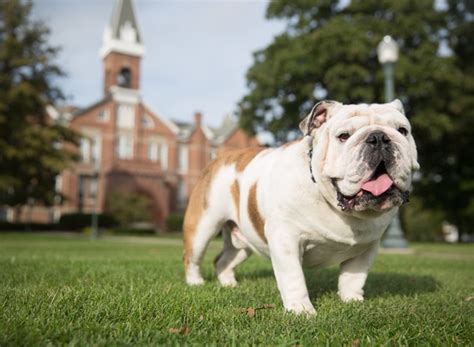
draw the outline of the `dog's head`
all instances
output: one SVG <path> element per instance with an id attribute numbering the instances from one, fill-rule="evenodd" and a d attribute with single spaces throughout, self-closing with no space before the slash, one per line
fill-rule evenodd
<path id="1" fill-rule="evenodd" d="M 400 205 L 407 201 L 412 179 L 412 171 L 419 169 L 416 147 L 411 131 L 411 125 L 405 116 L 402 103 L 398 99 L 390 103 L 347 105 L 332 101 L 323 101 L 315 105 L 308 116 L 300 124 L 300 128 L 310 141 L 313 148 L 313 156 L 311 162 L 313 172 L 324 196 L 330 203 L 346 212 L 371 210 L 384 211 Z"/>

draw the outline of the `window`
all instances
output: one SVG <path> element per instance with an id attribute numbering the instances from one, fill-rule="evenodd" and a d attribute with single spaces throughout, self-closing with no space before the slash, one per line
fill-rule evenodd
<path id="1" fill-rule="evenodd" d="M 121 134 L 123 135 L 119 135 L 117 140 L 116 149 L 117 154 L 120 159 L 129 159 L 133 158 L 133 138 L 131 135 L 127 135 Z"/>
<path id="2" fill-rule="evenodd" d="M 168 162 L 168 148 L 166 143 L 162 142 L 154 141 L 155 142 L 151 142 L 148 144 L 147 155 L 149 160 L 154 162 L 159 161 L 161 166 L 162 170 L 167 170 Z"/>
<path id="3" fill-rule="evenodd" d="M 62 177 L 59 175 L 58 174 L 55 178 L 55 191 L 56 193 L 60 193 L 62 189 Z"/>
<path id="4" fill-rule="evenodd" d="M 184 172 L 186 172 L 188 169 L 188 149 L 186 145 L 181 145 L 179 146 L 178 155 L 178 167 L 179 171 Z"/>
<path id="5" fill-rule="evenodd" d="M 148 144 L 148 159 L 152 161 L 158 161 L 159 158 L 158 143 L 154 142 L 152 142 Z"/>
<path id="6" fill-rule="evenodd" d="M 141 126 L 144 128 L 153 128 L 153 125 L 154 127 L 153 121 L 149 115 L 143 114 L 141 117 Z"/>
<path id="7" fill-rule="evenodd" d="M 82 162 L 89 163 L 90 161 L 90 140 L 86 138 L 81 138 L 80 141 L 80 150 L 81 158 Z"/>
<path id="8" fill-rule="evenodd" d="M 118 108 L 117 115 L 117 121 L 118 127 L 123 129 L 124 128 L 129 129 L 134 127 L 135 110 L 133 105 L 124 104 L 120 104 Z"/>
<path id="9" fill-rule="evenodd" d="M 89 175 L 79 175 L 78 196 L 78 205 L 80 211 L 82 211 L 84 207 L 90 206 L 93 201 L 90 200 L 97 198 L 97 185 L 98 183 L 97 178 Z"/>
<path id="10" fill-rule="evenodd" d="M 92 140 L 91 160 L 94 163 L 100 163 L 101 159 L 101 136 L 99 135 L 95 135 Z"/>
<path id="11" fill-rule="evenodd" d="M 131 87 L 131 72 L 129 68 L 127 67 L 123 67 L 120 71 L 117 77 L 117 82 L 120 87 L 129 88 Z"/>
<path id="12" fill-rule="evenodd" d="M 89 193 L 91 198 L 96 198 L 97 196 L 98 185 L 98 181 L 97 177 L 92 177 L 90 178 L 89 187 Z"/>
<path id="13" fill-rule="evenodd" d="M 106 110 L 102 110 L 98 112 L 97 116 L 97 120 L 103 122 L 108 120 L 109 119 L 108 115 L 108 111 Z"/>
<path id="14" fill-rule="evenodd" d="M 161 143 L 160 148 L 160 162 L 162 170 L 167 170 L 168 166 L 168 147 L 166 143 Z"/>

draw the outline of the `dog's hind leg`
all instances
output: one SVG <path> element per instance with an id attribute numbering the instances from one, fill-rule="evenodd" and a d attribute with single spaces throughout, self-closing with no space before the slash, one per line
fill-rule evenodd
<path id="1" fill-rule="evenodd" d="M 183 228 L 184 246 L 184 259 L 186 282 L 190 285 L 199 285 L 205 283 L 200 271 L 201 263 L 210 240 L 218 233 L 221 228 L 223 223 L 211 215 L 205 214 L 197 223 L 190 223 L 185 219 Z"/>
<path id="2" fill-rule="evenodd" d="M 234 271 L 235 267 L 244 261 L 250 256 L 252 252 L 247 246 L 244 240 L 239 239 L 240 232 L 236 224 L 232 222 L 227 222 L 223 229 L 223 249 L 220 254 L 216 257 L 214 261 L 219 282 L 224 286 L 236 286 L 237 284 Z"/>

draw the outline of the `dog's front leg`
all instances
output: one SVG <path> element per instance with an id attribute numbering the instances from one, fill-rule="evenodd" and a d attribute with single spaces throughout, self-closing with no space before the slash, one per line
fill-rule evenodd
<path id="1" fill-rule="evenodd" d="M 272 264 L 278 287 L 286 310 L 292 312 L 299 314 L 303 313 L 308 314 L 315 314 L 315 310 L 309 298 L 308 292 L 302 267 L 302 248 L 296 236 L 289 234 L 287 230 L 282 230 L 282 227 L 274 228 L 270 226 L 266 226 L 266 231 Z"/>
<path id="2" fill-rule="evenodd" d="M 362 301 L 364 293 L 363 288 L 370 268 L 378 251 L 379 241 L 377 240 L 371 245 L 361 254 L 353 258 L 347 260 L 341 263 L 338 287 L 338 293 L 340 297 L 344 302 L 355 301 Z"/>

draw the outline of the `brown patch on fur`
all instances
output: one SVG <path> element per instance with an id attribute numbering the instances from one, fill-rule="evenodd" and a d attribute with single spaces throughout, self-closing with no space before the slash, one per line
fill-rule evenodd
<path id="1" fill-rule="evenodd" d="M 248 214 L 253 226 L 257 232 L 260 238 L 267 244 L 267 240 L 264 234 L 264 222 L 263 218 L 260 213 L 258 207 L 256 194 L 257 192 L 257 183 L 254 183 L 251 187 L 249 191 L 248 202 Z"/>
<path id="2" fill-rule="evenodd" d="M 240 220 L 240 191 L 239 182 L 236 180 L 235 180 L 230 189 L 231 190 L 231 194 L 236 208 L 237 214 L 237 220 Z"/>
<path id="3" fill-rule="evenodd" d="M 208 208 L 208 196 L 211 183 L 220 168 L 226 165 L 235 164 L 237 173 L 243 171 L 256 155 L 266 148 L 261 147 L 247 149 L 231 150 L 224 151 L 218 155 L 216 159 L 207 165 L 197 182 L 190 196 L 184 219 L 183 226 L 184 253 L 183 258 L 185 269 L 187 269 L 192 253 L 192 241 L 196 232 L 196 228 L 200 220 L 203 213 Z M 234 194 L 237 194 L 237 211 L 239 214 L 239 187 L 237 181 L 231 186 L 231 192 L 235 203 L 236 200 Z M 238 186 L 234 187 L 235 184 Z"/>
<path id="4" fill-rule="evenodd" d="M 266 148 L 260 147 L 254 147 L 256 148 L 251 148 L 235 150 L 230 150 L 224 151 L 215 159 L 218 161 L 222 161 L 224 165 L 229 165 L 235 163 L 236 171 L 241 173 L 246 167 L 261 151 Z"/>

